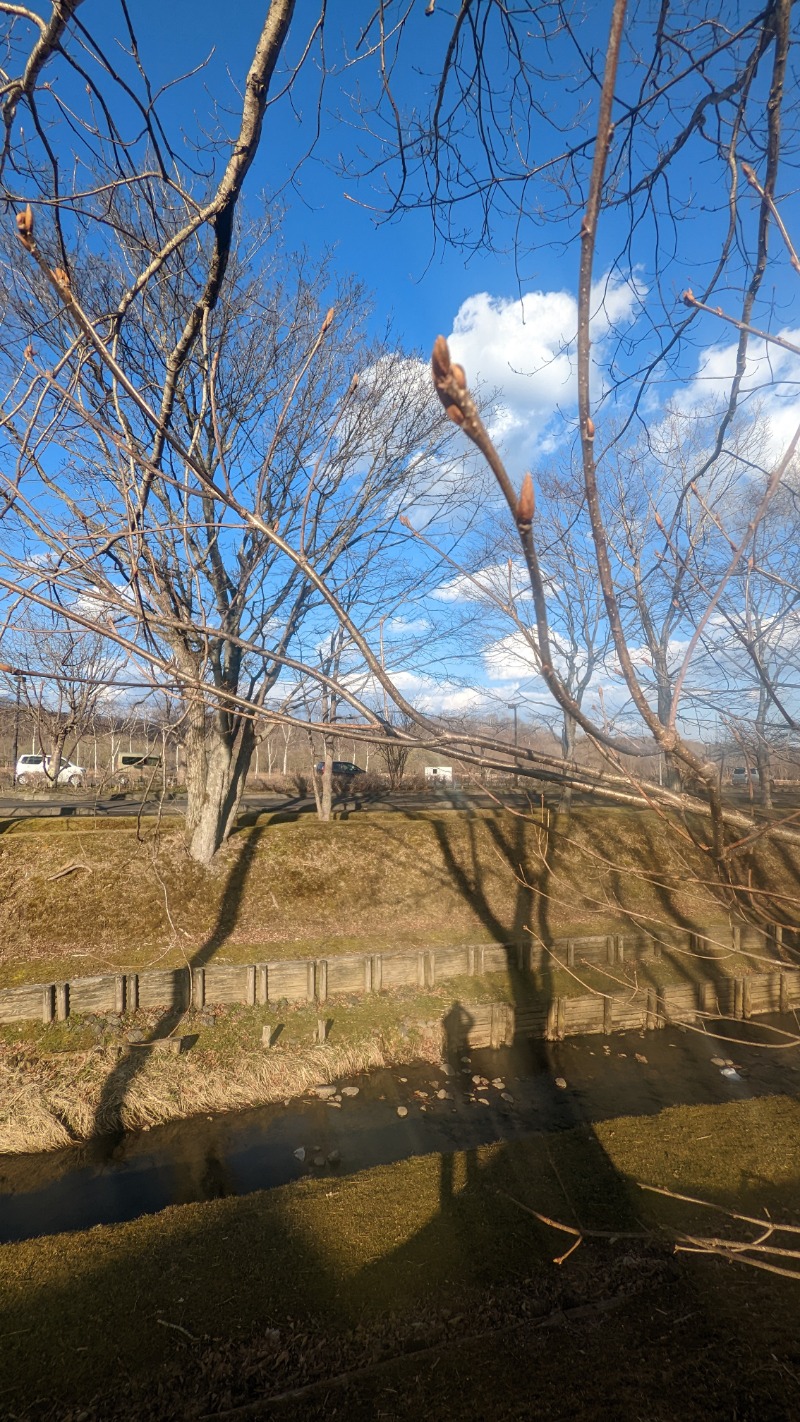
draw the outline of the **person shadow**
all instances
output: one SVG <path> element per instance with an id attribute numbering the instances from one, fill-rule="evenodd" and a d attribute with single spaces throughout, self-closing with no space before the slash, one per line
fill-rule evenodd
<path id="1" fill-rule="evenodd" d="M 454 1001 L 442 1020 L 443 1062 L 447 1069 L 447 1081 L 451 1087 L 459 1081 L 462 1054 L 468 1049 L 469 1035 L 475 1024 L 475 1018 L 460 1002 Z M 457 1194 L 456 1168 L 457 1154 L 445 1151 L 440 1157 L 440 1208 L 444 1212 Z M 475 1151 L 468 1151 L 464 1154 L 467 1177 L 472 1180 L 477 1158 Z"/>

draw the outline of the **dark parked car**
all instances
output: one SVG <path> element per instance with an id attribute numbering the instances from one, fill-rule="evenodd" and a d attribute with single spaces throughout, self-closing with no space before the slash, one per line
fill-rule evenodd
<path id="1" fill-rule="evenodd" d="M 352 762 L 340 761 L 333 761 L 332 768 L 333 776 L 350 777 L 360 775 L 365 773 L 362 769 Z M 321 775 L 324 771 L 324 762 L 318 762 L 315 767 L 316 772 Z"/>

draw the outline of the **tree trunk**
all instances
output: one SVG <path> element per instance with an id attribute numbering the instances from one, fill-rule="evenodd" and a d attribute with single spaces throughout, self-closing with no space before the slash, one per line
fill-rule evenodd
<path id="1" fill-rule="evenodd" d="M 322 785 L 321 800 L 319 808 L 319 818 L 324 822 L 330 821 L 332 812 L 333 784 L 333 769 L 334 747 L 332 738 L 325 736 L 324 741 L 324 766 L 322 778 Z"/>
<path id="2" fill-rule="evenodd" d="M 756 763 L 759 782 L 760 800 L 762 807 L 767 810 L 772 810 L 772 788 L 770 747 L 765 742 L 759 741 L 756 754 Z"/>
<path id="3" fill-rule="evenodd" d="M 234 825 L 255 745 L 254 728 L 251 720 L 246 717 L 231 723 L 231 718 L 217 714 L 209 717 L 203 704 L 198 703 L 189 707 L 186 737 L 186 774 L 187 794 L 186 835 L 189 854 L 199 863 L 208 865 L 229 836 Z"/>
<path id="4" fill-rule="evenodd" d="M 565 710 L 563 717 L 561 735 L 561 743 L 562 759 L 565 763 L 574 761 L 575 755 L 576 731 L 576 723 L 573 717 Z M 565 811 L 569 811 L 571 807 L 572 793 L 572 786 L 565 783 L 562 788 L 560 800 L 560 808 Z"/>

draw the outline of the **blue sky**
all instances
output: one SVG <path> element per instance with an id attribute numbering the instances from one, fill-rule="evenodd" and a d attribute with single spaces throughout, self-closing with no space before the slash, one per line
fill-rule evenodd
<path id="1" fill-rule="evenodd" d="M 513 477 L 568 448 L 574 431 L 575 385 L 571 347 L 575 328 L 579 214 L 565 210 L 560 188 L 541 180 L 526 192 L 526 219 L 519 230 L 507 211 L 495 210 L 490 245 L 471 254 L 434 241 L 430 217 L 424 210 L 380 223 L 366 208 L 387 202 L 380 146 L 358 134 L 358 86 L 368 100 L 375 95 L 376 63 L 347 68 L 342 55 L 353 52 L 360 22 L 374 11 L 372 0 L 331 0 L 325 48 L 333 71 L 325 84 L 321 134 L 312 157 L 288 180 L 313 137 L 317 115 L 318 71 L 313 53 L 298 81 L 268 112 L 260 152 L 248 179 L 245 200 L 256 209 L 263 194 L 279 193 L 286 204 L 285 239 L 288 246 L 334 247 L 339 268 L 357 272 L 374 296 L 376 329 L 390 319 L 400 340 L 427 353 L 437 332 L 447 333 L 470 378 L 502 393 L 492 423 Z M 653 262 L 654 218 L 643 206 L 630 248 L 626 247 L 628 212 L 613 212 L 604 219 L 598 243 L 594 340 L 596 397 L 642 365 L 668 318 L 680 311 L 680 293 L 686 285 L 699 291 L 715 259 L 726 214 L 726 190 L 710 150 L 699 147 L 674 162 L 669 220 L 659 225 L 660 260 Z M 145 66 L 156 87 L 207 59 L 203 72 L 165 94 L 160 107 L 174 140 L 194 135 L 216 102 L 228 133 L 238 121 L 238 96 L 264 16 L 264 0 L 240 0 L 223 8 L 209 0 L 140 0 L 131 7 Z M 677 394 L 684 410 L 698 408 L 707 395 L 722 396 L 732 368 L 733 333 L 706 316 L 698 322 L 683 352 L 647 394 L 642 409 L 648 420 L 658 421 L 666 396 Z M 411 10 L 396 90 L 411 110 L 430 96 L 432 72 L 452 26 L 453 5 L 439 1 L 430 19 L 421 0 Z M 535 88 L 536 113 L 529 162 L 537 161 L 566 142 L 553 126 L 586 101 L 588 132 L 598 86 L 586 81 L 579 90 L 540 79 Z M 798 375 L 797 360 L 767 361 L 759 350 L 751 378 L 778 429 L 791 426 Z M 774 243 L 775 272 L 766 285 L 759 318 L 774 328 L 793 329 L 797 321 L 796 284 L 779 245 Z M 609 0 L 580 21 L 581 43 L 594 53 L 600 73 Z M 80 13 L 113 53 L 119 7 L 88 5 Z M 299 0 L 286 56 L 292 63 L 318 10 L 317 0 Z M 781 187 L 787 224 L 798 231 L 794 173 L 788 165 Z M 351 167 L 360 144 L 375 169 L 370 178 L 342 177 L 340 154 Z M 564 38 L 553 47 L 552 69 L 567 74 L 577 55 Z M 655 124 L 645 143 L 650 161 L 674 133 Z M 598 423 L 627 407 L 631 390 L 623 385 L 619 404 L 610 400 Z M 496 686 L 502 700 L 516 695 L 515 681 L 508 678 Z M 490 40 L 490 58 L 502 83 L 501 55 Z M 469 673 L 485 683 L 487 663 L 474 662 Z M 645 6 L 634 26 L 642 36 L 651 16 Z M 464 162 L 480 161 L 464 138 Z M 475 206 L 465 208 L 467 226 L 478 218 Z M 752 218 L 752 202 L 743 198 L 745 224 Z M 742 155 L 757 163 L 760 154 L 745 145 Z M 510 253 L 518 236 L 519 268 Z M 634 81 L 623 68 L 621 89 Z"/>

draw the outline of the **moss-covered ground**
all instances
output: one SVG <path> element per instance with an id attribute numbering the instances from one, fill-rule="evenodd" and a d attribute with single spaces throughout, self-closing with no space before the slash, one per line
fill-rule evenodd
<path id="1" fill-rule="evenodd" d="M 706 1418 L 756 1422 L 796 1419 L 800 1285 L 737 1265 L 671 1253 L 675 1231 L 731 1232 L 727 1219 L 641 1191 L 647 1182 L 795 1224 L 800 1218 L 800 1104 L 786 1097 L 712 1107 L 685 1107 L 445 1157 L 430 1156 L 340 1179 L 309 1180 L 265 1194 L 177 1208 L 127 1224 L 0 1248 L 0 1397 L 9 1417 L 174 1418 L 214 1416 L 264 1397 L 311 1385 L 300 1398 L 240 1415 L 470 1419 L 561 1418 L 659 1422 Z M 553 1263 L 574 1241 L 525 1213 L 523 1205 L 568 1224 L 621 1234 L 585 1243 L 562 1264 Z M 352 1375 L 349 1387 L 324 1381 L 345 1371 Z"/>

